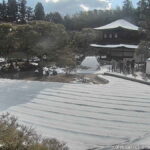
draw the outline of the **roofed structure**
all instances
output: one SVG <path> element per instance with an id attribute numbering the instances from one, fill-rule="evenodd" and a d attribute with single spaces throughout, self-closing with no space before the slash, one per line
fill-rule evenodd
<path id="1" fill-rule="evenodd" d="M 134 57 L 135 49 L 137 49 L 140 41 L 139 31 L 138 33 L 139 27 L 135 25 L 134 25 L 127 21 L 123 19 L 120 19 L 104 26 L 95 28 L 94 29 L 102 33 L 102 38 L 99 43 L 91 44 L 90 45 L 90 46 L 95 48 L 97 52 L 98 55 L 103 56 L 105 55 L 107 59 L 119 59 L 128 58 L 132 58 Z"/>
<path id="2" fill-rule="evenodd" d="M 104 26 L 95 28 L 93 29 L 100 30 L 105 30 L 112 29 L 121 28 L 129 30 L 133 30 L 138 31 L 139 29 L 139 27 L 135 25 L 134 25 L 127 21 L 123 19 L 120 19 Z"/>

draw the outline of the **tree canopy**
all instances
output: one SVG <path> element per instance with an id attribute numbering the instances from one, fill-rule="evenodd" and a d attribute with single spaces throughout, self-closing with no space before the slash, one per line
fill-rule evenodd
<path id="1" fill-rule="evenodd" d="M 146 36 L 145 37 L 141 42 L 139 48 L 137 52 L 138 54 L 142 54 L 145 55 L 145 59 L 146 58 L 150 57 L 150 41 L 149 43 L 150 39 L 150 0 L 140 0 L 138 4 L 138 8 L 136 9 L 138 9 L 139 21 L 140 26 L 143 27 L 144 30 L 143 31 Z"/>
<path id="2" fill-rule="evenodd" d="M 28 59 L 33 57 L 36 56 L 42 59 L 43 55 L 47 55 L 47 60 L 50 62 L 54 62 L 59 65 L 62 65 L 62 60 L 61 56 L 63 55 L 65 59 L 69 58 L 73 60 L 73 51 L 69 48 L 70 46 L 69 42 L 70 44 L 69 36 L 65 29 L 66 28 L 62 25 L 43 21 L 34 21 L 27 24 L 21 25 L 7 24 L 9 23 L 0 24 L 0 55 L 3 57 L 7 58 L 11 57 L 12 58 L 17 53 L 22 55 L 22 53 L 24 57 Z"/>
<path id="3" fill-rule="evenodd" d="M 35 7 L 34 11 L 35 15 L 35 20 L 44 20 L 45 19 L 45 15 L 44 8 L 42 4 L 43 3 L 38 2 Z"/>
<path id="4" fill-rule="evenodd" d="M 47 14 L 44 12 L 44 8 L 41 3 L 37 3 L 34 10 L 26 5 L 26 0 L 9 0 L 7 2 L 3 1 L 0 5 L 0 21 L 5 23 L 0 25 L 0 33 L 1 31 L 0 40 L 0 51 L 1 55 L 5 56 L 14 52 L 18 52 L 22 51 L 28 57 L 35 55 L 39 55 L 48 54 L 51 61 L 59 58 L 58 55 L 60 55 L 63 50 L 66 52 L 66 50 L 70 51 L 70 47 L 75 55 L 84 55 L 89 52 L 89 44 L 96 41 L 101 38 L 101 35 L 94 32 L 92 28 L 104 25 L 109 23 L 118 19 L 125 19 L 139 26 L 144 28 L 143 32 L 147 35 L 145 39 L 143 39 L 144 43 L 149 41 L 150 37 L 150 0 L 139 0 L 138 7 L 134 8 L 131 0 L 124 0 L 122 7 L 117 7 L 116 9 L 106 10 L 93 10 L 86 12 L 82 12 L 69 16 L 70 15 L 63 16 L 58 12 L 51 12 Z"/>

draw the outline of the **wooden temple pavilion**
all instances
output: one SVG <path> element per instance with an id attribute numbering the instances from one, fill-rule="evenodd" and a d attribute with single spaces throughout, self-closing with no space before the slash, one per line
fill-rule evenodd
<path id="1" fill-rule="evenodd" d="M 135 25 L 134 25 L 127 21 L 123 19 L 121 19 L 101 27 L 93 28 L 96 30 L 100 32 L 102 32 L 102 38 L 99 43 L 93 44 L 90 45 L 90 46 L 95 48 L 97 54 L 102 58 L 104 58 L 108 60 L 114 59 L 119 60 L 126 58 L 134 58 L 135 51 L 138 47 L 138 45 L 140 41 L 139 27 Z"/>

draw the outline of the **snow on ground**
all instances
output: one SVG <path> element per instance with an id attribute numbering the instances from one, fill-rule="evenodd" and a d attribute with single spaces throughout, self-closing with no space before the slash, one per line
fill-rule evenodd
<path id="1" fill-rule="evenodd" d="M 53 83 L 25 81 L 8 80 L 0 79 L 0 112 L 9 112 L 15 115 L 19 118 L 19 122 L 33 127 L 44 136 L 52 138 L 56 138 L 67 143 L 71 150 L 85 150 L 89 148 L 101 148 L 117 144 L 138 142 L 146 136 L 150 131 L 150 87 L 146 85 L 112 77 L 107 77 L 111 82 L 106 85 L 93 85 Z"/>

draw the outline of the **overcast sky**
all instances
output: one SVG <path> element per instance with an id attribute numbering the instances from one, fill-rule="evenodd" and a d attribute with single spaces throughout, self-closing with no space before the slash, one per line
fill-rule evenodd
<path id="1" fill-rule="evenodd" d="M 63 15 L 69 14 L 73 14 L 80 11 L 86 11 L 96 9 L 108 9 L 115 8 L 117 6 L 121 6 L 124 0 L 27 0 L 29 5 L 32 7 L 34 7 L 37 2 L 42 2 L 44 6 L 46 13 L 58 11 L 59 12 Z M 135 7 L 136 5 L 136 3 L 140 0 L 132 0 L 132 1 Z"/>

